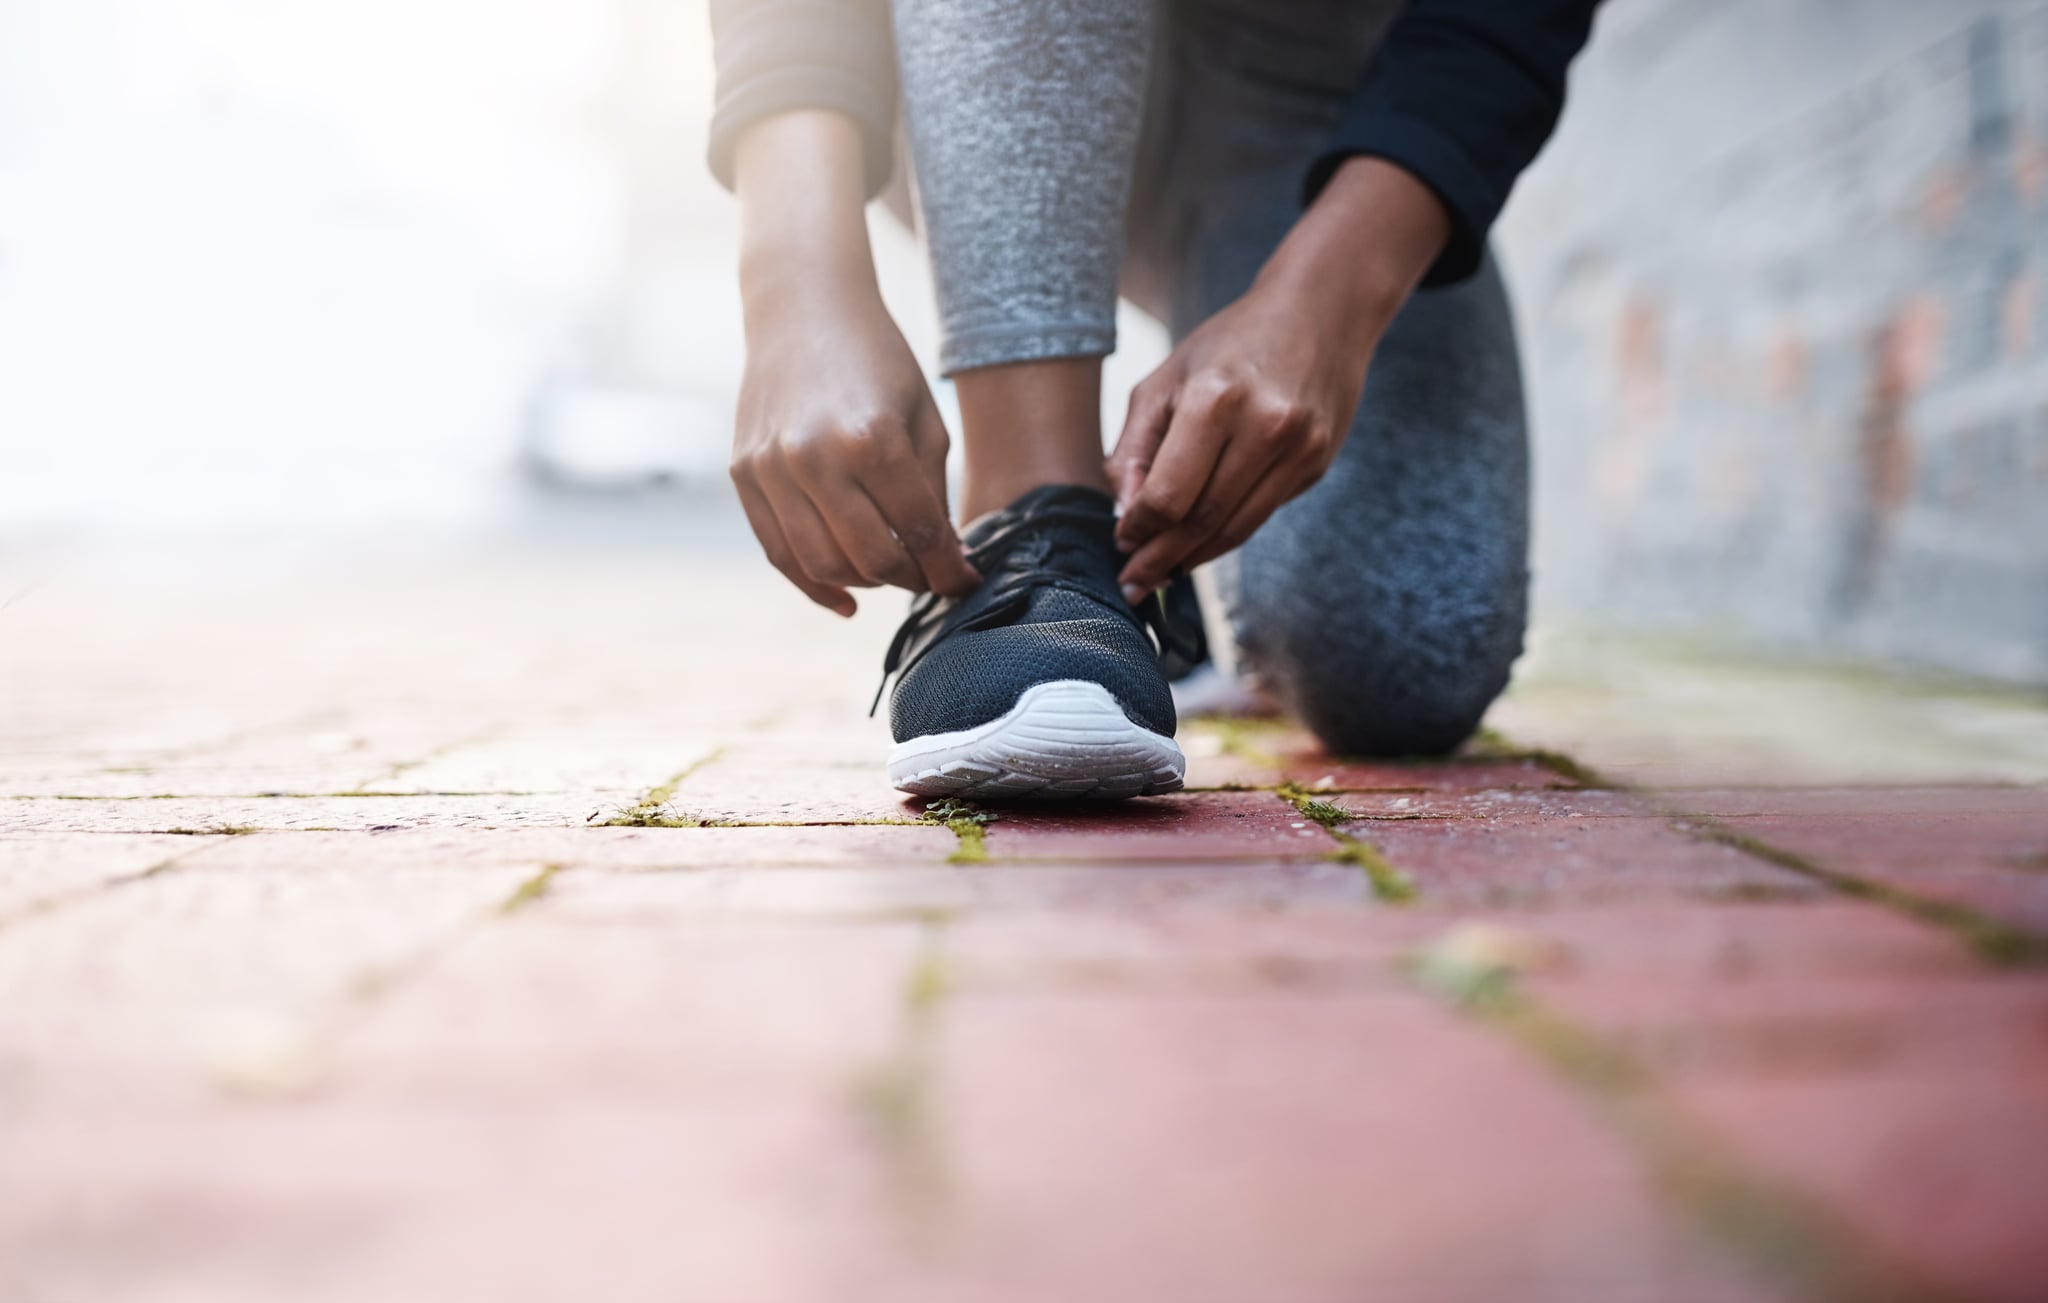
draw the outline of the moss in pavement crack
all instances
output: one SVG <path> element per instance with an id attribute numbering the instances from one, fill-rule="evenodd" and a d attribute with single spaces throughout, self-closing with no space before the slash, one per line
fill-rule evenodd
<path id="1" fill-rule="evenodd" d="M 2009 925 L 1963 905 L 1926 897 L 1829 866 L 1735 829 L 1717 819 L 1687 812 L 1681 803 L 1665 803 L 1676 830 L 1698 839 L 1721 844 L 1820 883 L 1848 897 L 1863 899 L 1951 932 L 1987 963 L 2000 967 L 2028 967 L 2048 965 L 2048 935 Z M 1479 745 L 1498 755 L 1515 755 L 1534 760 L 1585 786 L 1627 791 L 1628 785 L 1607 781 L 1591 769 L 1560 753 L 1518 748 L 1496 731 L 1480 730 Z"/>
<path id="2" fill-rule="evenodd" d="M 955 864 L 985 864 L 989 858 L 985 842 L 985 825 L 1000 819 L 996 813 L 976 808 L 969 803 L 950 797 L 926 803 L 925 821 L 947 827 L 957 838 L 959 844 L 947 862 Z"/>
<path id="3" fill-rule="evenodd" d="M 1471 745 L 1476 754 L 1499 760 L 1521 760 L 1533 762 L 1580 787 L 1599 789 L 1616 788 L 1622 786 L 1609 780 L 1595 770 L 1565 753 L 1553 750 L 1520 746 L 1492 728 L 1482 728 L 1475 734 Z"/>
<path id="4" fill-rule="evenodd" d="M 1412 880 L 1389 862 L 1375 847 L 1339 833 L 1340 848 L 1329 858 L 1356 867 L 1365 874 L 1374 896 L 1387 903 L 1406 904 L 1415 900 L 1416 890 Z"/>
<path id="5" fill-rule="evenodd" d="M 1998 967 L 2024 967 L 2048 964 L 2048 937 L 2008 925 L 1960 904 L 1923 897 L 1835 869 L 1736 830 L 1712 818 L 1687 815 L 1675 820 L 1674 827 L 1697 838 L 1721 844 L 1821 883 L 1845 895 L 1868 900 L 1942 928 L 1958 936 L 1983 960 Z"/>
<path id="6" fill-rule="evenodd" d="M 500 905 L 498 911 L 502 915 L 511 915 L 535 903 L 547 895 L 554 877 L 565 867 L 557 863 L 551 863 L 542 867 L 538 872 L 521 882 Z"/>
<path id="7" fill-rule="evenodd" d="M 1316 796 L 1297 784 L 1284 784 L 1275 793 L 1291 804 L 1304 817 L 1320 825 L 1339 845 L 1329 858 L 1352 866 L 1364 873 L 1374 896 L 1386 903 L 1411 903 L 1416 893 L 1412 881 L 1389 862 L 1377 848 L 1340 830 L 1339 825 L 1354 820 L 1357 816 L 1332 802 Z"/>
<path id="8" fill-rule="evenodd" d="M 932 1065 L 939 1019 L 951 985 L 943 951 L 944 924 L 936 920 L 925 923 L 923 946 L 903 985 L 903 1030 L 891 1056 L 856 1084 L 855 1103 L 878 1136 L 906 1211 L 921 1215 L 942 1202 L 950 1182 L 934 1113 Z"/>
<path id="9" fill-rule="evenodd" d="M 698 770 L 722 757 L 725 748 L 718 747 L 702 755 L 664 782 L 648 790 L 636 804 L 618 809 L 600 821 L 601 810 L 592 814 L 585 823 L 603 827 L 686 828 L 717 826 L 718 822 L 697 817 L 672 809 L 669 803 L 683 783 Z"/>
<path id="10" fill-rule="evenodd" d="M 1457 929 L 1409 959 L 1409 973 L 1418 984 L 1504 1035 L 1581 1094 L 1599 1118 L 1634 1152 L 1668 1202 L 1750 1268 L 1790 1286 L 1795 1296 L 1839 1303 L 1932 1303 L 1942 1295 L 1906 1278 L 1823 1207 L 1752 1172 L 1674 1104 L 1653 1071 L 1627 1052 L 1517 989 L 1527 940 L 1497 929 L 1471 926 Z"/>

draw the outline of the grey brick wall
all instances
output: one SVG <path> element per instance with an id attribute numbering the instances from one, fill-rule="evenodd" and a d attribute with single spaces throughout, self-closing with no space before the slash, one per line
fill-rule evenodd
<path id="1" fill-rule="evenodd" d="M 1513 203 L 1501 236 L 1523 323 L 1538 436 L 1537 595 L 1543 610 L 1644 626 L 1716 630 L 1858 656 L 1924 662 L 2026 682 L 2048 683 L 2048 191 L 2048 4 L 1942 0 L 1613 0 L 1576 75 L 1565 124 Z"/>

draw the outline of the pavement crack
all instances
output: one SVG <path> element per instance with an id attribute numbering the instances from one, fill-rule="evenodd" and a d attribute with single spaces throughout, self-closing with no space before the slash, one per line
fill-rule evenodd
<path id="1" fill-rule="evenodd" d="M 609 817 L 599 820 L 602 810 L 592 814 L 586 822 L 601 827 L 646 827 L 679 828 L 721 826 L 720 821 L 697 817 L 672 809 L 670 804 L 676 792 L 690 776 L 723 757 L 727 748 L 719 746 L 703 754 L 665 781 L 649 789 L 636 804 L 615 810 Z"/>
<path id="2" fill-rule="evenodd" d="M 1532 942 L 1499 928 L 1465 924 L 1409 958 L 1410 980 L 1516 1045 L 1577 1093 L 1594 1114 L 1635 1156 L 1666 1203 L 1733 1258 L 1799 1297 L 1835 1303 L 1935 1303 L 1947 1296 L 1901 1274 L 1901 1269 L 1816 1202 L 1753 1171 L 1678 1105 L 1655 1073 L 1629 1052 L 1518 989 Z"/>
<path id="3" fill-rule="evenodd" d="M 512 915 L 538 902 L 548 894 L 554 877 L 566 867 L 559 863 L 550 863 L 541 867 L 536 873 L 519 883 L 498 907 L 497 912 L 500 916 Z"/>
<path id="4" fill-rule="evenodd" d="M 935 1058 L 941 1018 L 952 986 L 945 953 L 945 920 L 925 919 L 921 949 L 905 980 L 902 993 L 903 1015 L 897 1043 L 888 1058 L 855 1084 L 854 1104 L 879 1144 L 898 1206 L 915 1231 L 924 1232 L 951 1189 L 952 1180 L 936 1117 Z"/>
<path id="5" fill-rule="evenodd" d="M 998 820 L 1001 816 L 956 798 L 949 797 L 927 802 L 922 822 L 942 825 L 953 832 L 958 842 L 957 848 L 948 858 L 949 863 L 959 865 L 987 863 L 989 859 L 985 838 L 985 825 Z"/>
<path id="6" fill-rule="evenodd" d="M 1646 793 L 1663 809 L 1675 830 L 1696 840 L 1719 844 L 1819 883 L 1842 895 L 1866 901 L 1952 933 L 1984 961 L 1996 967 L 2032 967 L 2048 965 L 2048 935 L 2008 924 L 1963 905 L 1923 896 L 1828 865 L 1743 832 L 1714 817 L 1690 812 L 1681 799 L 1659 799 L 1655 792 Z M 1539 761 L 1562 775 L 1580 775 L 1584 784 L 1626 793 L 1640 790 L 1603 778 L 1597 772 L 1561 753 L 1519 748 L 1498 732 L 1482 729 L 1481 742 L 1485 746 Z"/>
<path id="7" fill-rule="evenodd" d="M 1979 958 L 1996 967 L 2030 967 L 2048 965 L 2048 936 L 2010 925 L 1961 904 L 1926 897 L 1831 867 L 1738 830 L 1715 818 L 1681 813 L 1673 819 L 1673 828 L 1698 840 L 1719 844 L 1816 881 L 1843 895 L 1865 900 L 1949 931 L 1965 943 Z"/>
<path id="8" fill-rule="evenodd" d="M 0 912 L 0 930 L 35 917 L 167 874 L 181 866 L 183 862 L 210 849 L 207 843 L 196 843 L 187 848 L 136 871 L 111 877 L 96 883 L 32 900 L 26 905 L 8 912 Z"/>
<path id="9" fill-rule="evenodd" d="M 1377 847 L 1342 830 L 1339 826 L 1360 817 L 1296 784 L 1285 784 L 1273 790 L 1277 796 L 1289 803 L 1306 819 L 1316 823 L 1338 844 L 1338 849 L 1327 858 L 1357 868 L 1364 874 L 1374 898 L 1386 903 L 1405 904 L 1415 900 L 1416 889 L 1412 880 L 1393 865 Z"/>

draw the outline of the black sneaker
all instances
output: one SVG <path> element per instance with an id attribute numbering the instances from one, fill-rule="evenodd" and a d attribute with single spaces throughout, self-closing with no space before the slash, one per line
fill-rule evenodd
<path id="1" fill-rule="evenodd" d="M 888 763 L 894 786 L 919 795 L 988 798 L 1110 799 L 1174 791 L 1182 786 L 1186 759 L 1172 739 L 1177 719 L 1161 658 L 1167 649 L 1190 661 L 1199 660 L 1199 626 L 1182 628 L 1159 597 L 1146 601 L 1142 615 L 1123 599 L 1116 577 L 1124 560 L 1113 544 L 1113 500 L 1104 492 L 1077 486 L 1046 486 L 969 525 L 963 536 L 983 583 L 964 600 L 922 595 L 889 649 L 884 676 L 900 672 L 889 706 L 894 745 Z"/>

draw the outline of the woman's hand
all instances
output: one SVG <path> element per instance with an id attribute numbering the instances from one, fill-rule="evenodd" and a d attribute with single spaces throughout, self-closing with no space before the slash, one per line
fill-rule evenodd
<path id="1" fill-rule="evenodd" d="M 750 523 L 772 564 L 813 600 L 846 616 L 855 612 L 851 587 L 880 585 L 963 594 L 979 581 L 949 518 L 944 482 L 948 437 L 921 370 L 880 299 L 867 243 L 860 139 L 852 124 L 834 113 L 805 111 L 769 119 L 751 128 L 738 145 L 736 173 L 742 211 L 742 281 L 748 360 L 740 391 L 731 473 Z"/>
<path id="2" fill-rule="evenodd" d="M 1249 292 L 1193 331 L 1133 393 L 1126 424 L 1107 466 L 1122 510 L 1116 540 L 1131 556 L 1119 578 L 1134 604 L 1173 575 L 1236 549 L 1279 507 L 1318 481 L 1334 460 L 1356 412 L 1373 351 L 1386 328 L 1449 238 L 1449 219 L 1439 200 L 1407 172 L 1380 159 L 1360 157 L 1346 162 L 1266 265 Z"/>

